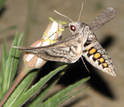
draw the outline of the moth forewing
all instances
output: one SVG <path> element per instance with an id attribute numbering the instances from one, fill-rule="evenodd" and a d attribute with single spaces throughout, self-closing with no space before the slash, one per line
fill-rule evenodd
<path id="1" fill-rule="evenodd" d="M 81 39 L 82 40 L 81 36 L 79 36 L 76 34 L 75 36 L 74 34 L 71 38 L 71 36 L 59 42 L 49 45 L 50 46 L 34 47 L 27 48 L 25 47 L 13 47 L 15 48 L 26 51 L 26 52 L 30 52 L 37 55 L 39 57 L 45 60 L 55 61 L 59 61 L 67 63 L 73 63 L 75 62 L 81 57 L 82 53 L 82 43 Z"/>

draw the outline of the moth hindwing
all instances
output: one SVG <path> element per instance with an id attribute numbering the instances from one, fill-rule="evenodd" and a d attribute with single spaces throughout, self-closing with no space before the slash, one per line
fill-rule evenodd
<path id="1" fill-rule="evenodd" d="M 59 61 L 67 63 L 73 63 L 77 61 L 81 56 L 85 57 L 87 61 L 93 65 L 95 67 L 101 70 L 106 73 L 110 74 L 112 76 L 116 76 L 115 72 L 115 68 L 111 59 L 108 55 L 107 53 L 102 47 L 97 40 L 96 36 L 93 32 L 102 26 L 113 18 L 115 14 L 115 12 L 113 8 L 107 8 L 106 10 L 102 12 L 90 26 L 87 24 L 79 22 L 73 22 L 73 21 L 68 25 L 72 35 L 58 42 L 48 46 L 38 47 L 32 47 L 28 48 L 24 47 L 14 47 L 22 50 L 23 50 L 27 52 L 30 52 L 45 60 L 55 61 Z"/>

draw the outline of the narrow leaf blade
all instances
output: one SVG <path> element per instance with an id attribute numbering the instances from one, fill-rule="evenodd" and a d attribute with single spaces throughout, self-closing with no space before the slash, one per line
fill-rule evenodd
<path id="1" fill-rule="evenodd" d="M 4 41 L 3 51 L 2 64 L 2 69 L 0 75 L 0 100 L 3 95 L 2 87 L 3 83 L 4 71 L 6 67 L 6 62 L 8 55 L 7 56 L 6 43 L 6 38 Z"/>
<path id="2" fill-rule="evenodd" d="M 6 69 L 5 67 L 3 73 L 4 71 L 3 83 L 3 88 L 2 86 L 3 90 L 3 94 L 4 93 L 8 90 L 11 83 L 10 79 L 11 81 L 11 76 L 13 64 L 14 56 L 13 58 L 14 54 L 14 50 L 12 46 L 16 45 L 17 44 L 18 36 L 17 38 L 18 34 L 16 34 L 16 35 L 11 46 L 11 48 L 9 52 L 8 57 L 6 61 Z"/>
<path id="3" fill-rule="evenodd" d="M 14 78 L 17 70 L 18 65 L 19 61 L 20 51 L 21 50 L 15 49 L 15 51 L 13 63 L 13 67 L 11 76 L 11 80 L 9 81 L 13 81 Z M 17 45 L 15 46 L 21 46 L 23 38 L 24 33 L 22 33 L 18 38 Z"/>
<path id="4" fill-rule="evenodd" d="M 58 72 L 66 67 L 68 65 L 63 65 L 65 66 L 60 67 L 55 70 L 51 72 L 46 76 L 41 79 L 40 81 L 30 88 L 27 92 L 23 94 L 16 100 L 15 99 L 13 103 L 12 101 L 13 104 L 9 104 L 13 106 L 11 107 L 17 107 L 18 105 L 18 107 L 22 106 L 25 102 L 37 92 L 44 84 Z"/>
<path id="5" fill-rule="evenodd" d="M 88 78 L 83 79 L 76 83 L 72 85 L 71 85 L 65 89 L 61 91 L 52 97 L 50 98 L 45 102 L 44 103 L 45 106 L 48 107 L 46 106 L 54 107 L 58 107 L 54 105 L 58 105 L 62 103 L 61 100 L 61 98 L 65 97 L 64 101 L 65 99 L 66 101 L 66 97 L 65 96 L 69 93 L 80 85 L 89 80 L 89 76 Z"/>
<path id="6" fill-rule="evenodd" d="M 54 80 L 50 80 L 50 82 L 46 85 L 48 86 L 39 93 L 41 94 L 37 94 L 39 95 L 35 98 L 35 100 L 30 103 L 31 104 L 27 106 L 29 107 L 33 107 L 37 105 L 42 102 L 46 95 L 47 93 L 48 95 L 49 90 L 56 84 L 61 77 L 62 76 L 64 75 L 63 71 L 61 74 L 57 76 Z"/>
<path id="7" fill-rule="evenodd" d="M 36 72 L 30 72 L 23 80 L 16 88 L 12 94 L 4 105 L 6 107 L 7 107 L 14 105 L 12 104 L 15 103 L 22 94 L 24 94 L 24 93 L 28 88 L 32 82 L 36 75 Z"/>

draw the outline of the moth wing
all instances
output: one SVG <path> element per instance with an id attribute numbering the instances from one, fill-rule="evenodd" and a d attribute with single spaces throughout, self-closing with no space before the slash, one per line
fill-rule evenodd
<path id="1" fill-rule="evenodd" d="M 93 22 L 90 27 L 92 28 L 92 31 L 96 31 L 97 29 L 101 27 L 112 19 L 115 15 L 115 10 L 111 7 L 109 7 L 101 13 Z"/>
<path id="2" fill-rule="evenodd" d="M 78 34 L 76 34 L 74 35 L 69 37 L 64 40 L 61 41 L 51 45 L 40 47 L 32 47 L 28 48 L 24 47 L 13 47 L 21 50 L 22 50 L 26 52 L 29 52 L 35 54 L 39 57 L 45 60 L 56 61 L 58 61 L 68 63 L 73 63 L 77 61 L 80 57 L 82 53 L 82 44 L 77 42 L 78 38 L 80 41 L 80 37 L 79 39 Z"/>

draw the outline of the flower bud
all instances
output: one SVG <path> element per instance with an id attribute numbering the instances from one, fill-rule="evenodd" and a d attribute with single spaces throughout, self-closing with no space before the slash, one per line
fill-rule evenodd
<path id="1" fill-rule="evenodd" d="M 37 41 L 33 44 L 32 43 L 31 47 L 39 47 L 49 45 L 56 42 L 58 38 L 59 39 L 60 38 L 62 34 L 62 30 L 58 30 L 62 28 L 62 24 L 60 22 L 54 21 L 51 23 L 51 21 L 46 30 L 47 31 L 45 31 L 43 36 L 42 39 L 41 39 Z M 39 68 L 45 64 L 46 62 L 46 61 L 40 58 L 35 54 L 34 54 L 27 52 L 24 56 L 24 62 L 27 67 L 31 69 L 38 68 Z"/>

